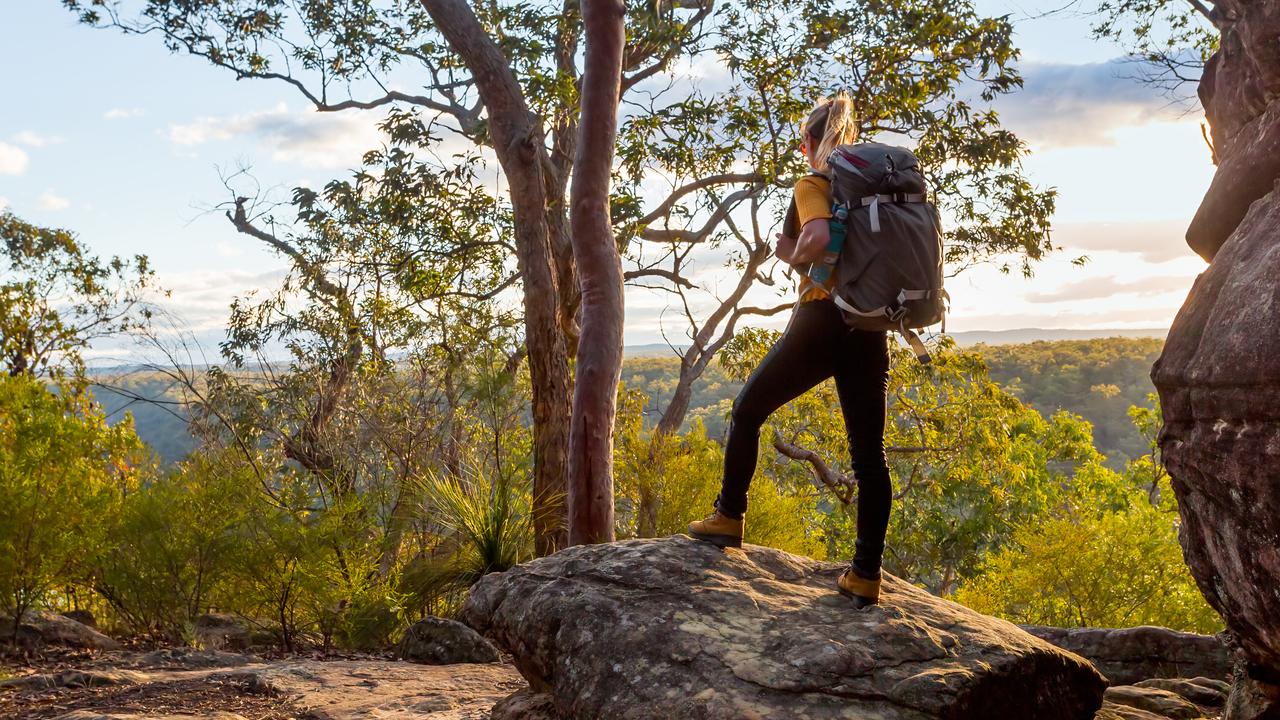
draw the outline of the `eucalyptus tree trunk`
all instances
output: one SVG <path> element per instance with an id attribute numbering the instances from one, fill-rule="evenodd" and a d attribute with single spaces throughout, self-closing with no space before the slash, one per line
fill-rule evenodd
<path id="1" fill-rule="evenodd" d="M 571 190 L 570 215 L 572 245 L 581 288 L 581 320 L 569 444 L 569 544 L 580 544 L 611 541 L 614 537 L 613 480 L 613 437 L 617 387 L 621 370 L 623 331 L 623 275 L 609 210 L 610 181 L 617 133 L 617 114 L 625 36 L 623 0 L 583 0 L 582 11 L 585 34 L 585 70 L 582 85 L 579 133 Z"/>
<path id="2" fill-rule="evenodd" d="M 555 261 L 547 214 L 546 180 L 543 169 L 549 164 L 539 119 L 529 108 L 508 62 L 464 0 L 422 0 L 423 5 L 451 46 L 471 71 L 488 115 L 488 132 L 510 188 L 518 266 L 524 286 L 525 336 L 531 375 L 534 447 L 533 519 L 537 554 L 546 555 L 565 545 L 564 508 L 568 429 L 563 421 L 570 411 L 568 358 L 561 323 Z"/>

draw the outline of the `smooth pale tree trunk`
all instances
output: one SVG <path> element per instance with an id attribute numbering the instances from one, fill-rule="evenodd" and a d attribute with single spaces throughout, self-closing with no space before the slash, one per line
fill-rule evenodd
<path id="1" fill-rule="evenodd" d="M 585 34 L 585 69 L 582 86 L 579 133 L 570 198 L 571 240 L 581 288 L 581 326 L 576 359 L 577 365 L 569 443 L 569 541 L 571 545 L 611 541 L 614 536 L 613 479 L 613 436 L 617 388 L 621 370 L 623 330 L 623 273 L 610 218 L 609 193 L 617 126 L 617 113 L 625 36 L 624 23 L 625 8 L 621 0 L 583 0 L 582 11 Z"/>
<path id="2" fill-rule="evenodd" d="M 534 447 L 533 519 L 537 554 L 546 555 L 566 545 L 564 498 L 566 494 L 568 431 L 564 421 L 570 412 L 568 355 L 560 324 L 559 297 L 548 219 L 544 164 L 548 161 L 540 122 L 528 106 L 508 62 L 464 0 L 420 0 L 439 29 L 470 70 L 488 115 L 489 131 L 495 153 L 508 180 L 512 204 L 518 267 L 522 277 L 525 311 L 525 337 L 531 374 Z"/>

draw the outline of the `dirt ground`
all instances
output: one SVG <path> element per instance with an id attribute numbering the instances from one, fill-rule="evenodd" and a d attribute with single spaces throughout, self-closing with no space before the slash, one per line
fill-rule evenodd
<path id="1" fill-rule="evenodd" d="M 314 718 L 313 714 L 299 709 L 288 699 L 259 696 L 247 693 L 234 683 L 191 680 L 168 683 L 78 688 L 62 688 L 41 692 L 8 692 L 0 695 L 0 718 L 39 720 L 57 718 L 75 710 L 149 717 L 171 715 L 213 715 L 218 712 L 233 713 L 247 720 L 300 720 Z"/>
<path id="2" fill-rule="evenodd" d="M 36 658 L 0 659 L 0 719 L 49 720 L 140 720 L 144 718 L 172 718 L 218 720 L 486 720 L 495 702 L 526 685 L 517 672 L 507 663 L 430 666 L 397 661 L 384 656 L 279 656 L 270 658 L 176 648 L 149 651 L 59 651 Z"/>

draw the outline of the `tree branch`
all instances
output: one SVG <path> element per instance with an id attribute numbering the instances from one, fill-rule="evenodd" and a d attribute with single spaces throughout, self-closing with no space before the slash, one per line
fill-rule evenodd
<path id="1" fill-rule="evenodd" d="M 624 280 L 631 280 L 642 277 L 660 277 L 666 279 L 675 284 L 690 289 L 696 289 L 695 285 L 681 275 L 674 271 L 657 268 L 645 268 L 643 269 L 624 271 Z"/>
<path id="2" fill-rule="evenodd" d="M 755 186 L 736 191 L 727 196 L 717 207 L 715 211 L 702 227 L 696 231 L 692 231 L 685 229 L 658 229 L 646 228 L 639 233 L 641 237 L 652 242 L 679 243 L 689 243 L 694 244 L 703 242 L 728 215 L 737 204 L 764 190 L 764 184 Z"/>
<path id="3" fill-rule="evenodd" d="M 821 489 L 825 488 L 831 490 L 843 504 L 850 505 L 856 492 L 856 485 L 850 477 L 834 471 L 816 452 L 786 442 L 779 429 L 775 428 L 773 446 L 779 453 L 793 460 L 808 463 L 816 485 Z"/>

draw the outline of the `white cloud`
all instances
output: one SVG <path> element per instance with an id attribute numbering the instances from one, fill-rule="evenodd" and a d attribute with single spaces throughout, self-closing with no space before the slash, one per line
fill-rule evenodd
<path id="1" fill-rule="evenodd" d="M 1067 254 L 1077 251 L 1091 252 L 1106 251 L 1137 254 L 1144 262 L 1157 263 L 1194 255 L 1185 242 L 1186 220 L 1171 220 L 1142 222 L 1078 223 L 1055 224 L 1051 235 L 1055 243 L 1067 249 Z"/>
<path id="2" fill-rule="evenodd" d="M 1063 301 L 1074 301 L 1132 295 L 1154 295 L 1173 293 L 1185 294 L 1190 284 L 1189 279 L 1183 275 L 1165 275 L 1136 278 L 1117 276 L 1095 276 L 1082 280 L 1068 283 L 1056 289 L 1045 291 L 1034 291 L 1027 294 L 1027 301 L 1034 303 L 1051 303 Z"/>
<path id="3" fill-rule="evenodd" d="M 0 141 L 0 175 L 21 175 L 25 173 L 29 163 L 28 155 L 22 149 Z"/>
<path id="4" fill-rule="evenodd" d="M 236 297 L 255 290 L 263 290 L 277 286 L 286 273 L 284 268 L 263 271 L 234 270 L 230 271 L 206 271 L 160 272 L 157 285 L 171 291 L 170 296 L 160 303 L 161 307 L 175 316 L 190 330 L 201 332 L 214 332 L 218 334 L 226 326 L 231 301 Z"/>
<path id="5" fill-rule="evenodd" d="M 112 108 L 103 114 L 104 119 L 110 120 L 117 119 L 125 119 L 133 117 L 138 117 L 144 115 L 144 110 L 140 108 Z"/>
<path id="6" fill-rule="evenodd" d="M 31 147 L 37 148 L 60 143 L 65 139 L 57 136 L 51 136 L 41 135 L 34 132 L 25 130 L 14 135 L 12 139 L 17 143 Z"/>
<path id="7" fill-rule="evenodd" d="M 995 104 L 1004 125 L 1038 148 L 1118 144 L 1112 132 L 1119 127 L 1146 125 L 1152 122 L 1177 120 L 1195 112 L 1195 107 L 1172 103 L 1155 88 L 1136 79 L 1130 62 L 1123 58 L 1103 63 L 1077 64 L 1051 63 L 1027 63 L 1022 66 L 1025 87 L 1013 94 L 999 98 Z"/>
<path id="8" fill-rule="evenodd" d="M 175 145 L 190 146 L 248 138 L 271 151 L 274 161 L 296 162 L 309 167 L 345 167 L 358 164 L 363 153 L 380 145 L 384 139 L 376 125 L 383 117 L 378 112 L 346 111 L 338 113 L 292 112 L 283 102 L 271 110 L 221 117 L 203 117 L 190 123 L 169 125 L 168 137 Z"/>
<path id="9" fill-rule="evenodd" d="M 70 207 L 70 201 L 63 197 L 57 195 L 51 190 L 47 190 L 38 197 L 38 205 L 41 209 L 54 211 L 66 209 Z"/>
<path id="10" fill-rule="evenodd" d="M 7 198 L 4 197 L 0 197 L 0 210 L 4 210 L 8 208 L 10 204 Z"/>

